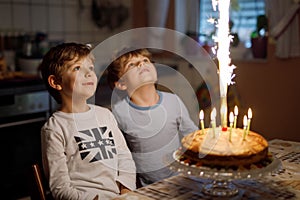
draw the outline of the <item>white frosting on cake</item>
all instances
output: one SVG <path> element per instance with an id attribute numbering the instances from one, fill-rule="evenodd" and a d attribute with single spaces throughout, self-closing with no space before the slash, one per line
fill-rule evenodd
<path id="1" fill-rule="evenodd" d="M 190 134 L 182 139 L 182 143 L 184 147 L 196 153 L 207 154 L 211 155 L 224 156 L 247 156 L 258 153 L 268 147 L 268 143 L 261 135 L 251 131 L 246 135 L 245 140 L 243 137 L 244 133 L 244 129 L 232 129 L 231 135 L 231 139 L 229 139 L 230 129 L 229 127 L 227 131 L 222 131 L 220 127 L 215 129 L 215 134 L 213 133 L 213 129 L 205 129 L 205 130 L 203 135 L 201 130 L 200 130 Z"/>

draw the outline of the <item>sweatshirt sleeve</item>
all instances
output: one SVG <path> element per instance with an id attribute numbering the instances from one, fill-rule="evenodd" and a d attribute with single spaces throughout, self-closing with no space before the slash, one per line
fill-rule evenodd
<path id="1" fill-rule="evenodd" d="M 117 181 L 129 189 L 132 190 L 136 189 L 136 169 L 135 164 L 130 151 L 127 145 L 124 137 L 122 133 L 118 127 L 117 123 L 112 113 L 110 113 L 110 117 L 113 124 L 112 124 L 114 135 L 116 138 L 117 143 L 118 159 L 118 174 Z"/>
<path id="2" fill-rule="evenodd" d="M 195 124 L 190 117 L 189 113 L 186 107 L 180 98 L 176 95 L 177 98 L 179 103 L 180 110 L 179 119 L 178 117 L 179 123 L 179 130 L 182 135 L 186 135 L 197 130 L 198 130 L 198 128 Z"/>

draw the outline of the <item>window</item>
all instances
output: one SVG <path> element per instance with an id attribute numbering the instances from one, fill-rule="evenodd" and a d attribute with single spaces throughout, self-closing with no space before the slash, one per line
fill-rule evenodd
<path id="1" fill-rule="evenodd" d="M 240 41 L 244 44 L 246 48 L 251 48 L 250 36 L 252 32 L 256 29 L 256 24 L 257 16 L 265 14 L 265 0 L 237 0 L 237 6 L 232 6 L 230 10 L 230 18 L 233 24 L 231 31 L 233 33 L 237 33 Z M 200 0 L 200 19 L 199 21 L 200 25 L 199 27 L 200 37 L 199 39 L 201 43 L 212 43 L 212 36 L 214 33 L 216 28 L 206 20 L 211 17 L 217 19 L 218 17 L 218 12 L 213 10 L 212 4 L 211 0 Z"/>

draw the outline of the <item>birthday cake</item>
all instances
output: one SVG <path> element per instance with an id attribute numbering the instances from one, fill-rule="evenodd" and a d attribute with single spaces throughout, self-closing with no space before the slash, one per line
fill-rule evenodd
<path id="1" fill-rule="evenodd" d="M 238 128 L 223 130 L 220 128 L 216 128 L 214 132 L 212 128 L 206 128 L 206 129 L 193 132 L 183 137 L 181 143 L 183 144 L 179 151 L 182 153 L 182 157 L 197 165 L 211 166 L 230 167 L 248 166 L 252 164 L 257 163 L 267 158 L 268 154 L 268 143 L 264 137 L 259 134 L 249 130 L 245 136 L 245 130 Z"/>

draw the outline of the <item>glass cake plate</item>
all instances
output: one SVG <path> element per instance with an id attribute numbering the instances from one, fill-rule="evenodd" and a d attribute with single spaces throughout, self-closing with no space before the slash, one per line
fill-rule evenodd
<path id="1" fill-rule="evenodd" d="M 275 173 L 282 169 L 281 161 L 275 157 L 271 154 L 268 155 L 268 159 L 257 164 L 253 164 L 247 168 L 241 167 L 236 169 L 230 168 L 224 168 L 209 166 L 199 166 L 196 164 L 192 164 L 186 159 L 182 156 L 182 152 L 179 150 L 175 150 L 172 155 L 168 157 L 168 163 L 170 163 L 170 169 L 177 172 L 187 175 L 206 178 L 212 180 L 203 186 L 203 192 L 210 195 L 215 196 L 229 197 L 238 194 L 238 189 L 232 182 L 232 180 L 245 179 L 251 179 L 258 178 Z"/>

